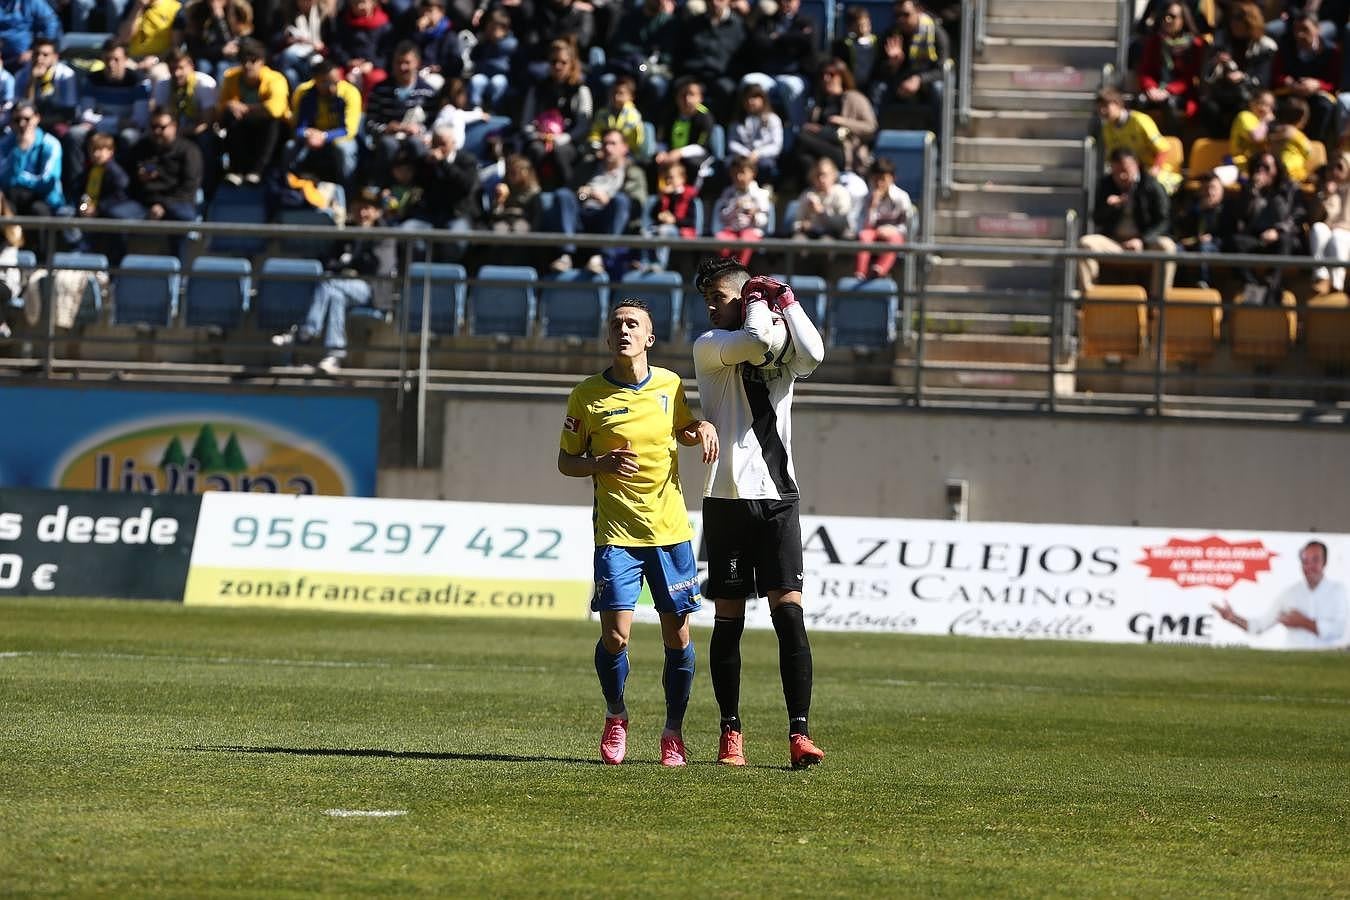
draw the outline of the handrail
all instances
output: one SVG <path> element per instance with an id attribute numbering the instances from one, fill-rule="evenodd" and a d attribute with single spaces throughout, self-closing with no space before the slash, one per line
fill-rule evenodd
<path id="1" fill-rule="evenodd" d="M 983 3 L 972 0 L 962 0 L 961 34 L 960 39 L 960 70 L 957 84 L 948 88 L 960 90 L 959 122 L 966 126 L 970 121 L 973 102 L 973 58 L 976 53 L 975 20 Z"/>
<path id="2" fill-rule="evenodd" d="M 927 242 L 935 232 L 937 173 L 938 162 L 935 156 L 935 137 L 930 131 L 924 134 L 925 151 L 923 157 L 925 161 L 924 165 L 920 223 L 922 239 Z"/>
<path id="3" fill-rule="evenodd" d="M 943 61 L 943 87 L 941 113 L 939 156 L 941 190 L 943 199 L 949 198 L 952 192 L 954 179 L 953 173 L 955 130 L 955 101 L 954 92 L 965 87 L 956 83 L 953 61 L 949 58 Z"/>
<path id="4" fill-rule="evenodd" d="M 1089 135 L 1083 138 L 1082 148 L 1083 154 L 1082 158 L 1083 168 L 1082 183 L 1084 198 L 1084 203 L 1082 211 L 1085 221 L 1090 221 L 1095 205 L 1095 196 L 1101 169 L 1097 156 L 1095 139 Z"/>
<path id="5" fill-rule="evenodd" d="M 1133 26 L 1133 17 L 1134 5 L 1133 0 L 1118 0 L 1117 6 L 1116 61 L 1116 71 L 1122 73 L 1127 72 L 1128 58 L 1128 49 Z"/>
<path id="6" fill-rule="evenodd" d="M 977 54 L 982 54 L 984 50 L 987 36 L 987 29 L 985 13 L 985 9 L 989 0 L 977 0 L 973 3 L 975 19 L 973 33 L 974 40 L 973 45 Z"/>

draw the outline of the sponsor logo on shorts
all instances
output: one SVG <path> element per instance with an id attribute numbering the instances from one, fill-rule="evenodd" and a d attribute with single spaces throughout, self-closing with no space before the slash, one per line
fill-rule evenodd
<path id="1" fill-rule="evenodd" d="M 672 595 L 682 591 L 688 590 L 692 588 L 696 590 L 698 583 L 698 577 L 669 585 L 669 590 Z"/>

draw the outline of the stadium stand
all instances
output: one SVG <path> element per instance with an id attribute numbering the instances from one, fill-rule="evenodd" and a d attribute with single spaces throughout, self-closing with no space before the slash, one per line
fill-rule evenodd
<path id="1" fill-rule="evenodd" d="M 184 304 L 184 323 L 187 327 L 229 330 L 238 328 L 249 308 L 252 268 L 247 258 L 200 256 L 193 260 L 189 275 Z"/>

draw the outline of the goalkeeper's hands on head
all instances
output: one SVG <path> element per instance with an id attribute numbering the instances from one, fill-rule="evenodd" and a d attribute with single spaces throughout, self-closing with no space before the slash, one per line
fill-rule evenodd
<path id="1" fill-rule="evenodd" d="M 741 297 L 744 305 L 760 300 L 765 301 L 773 312 L 782 314 L 785 309 L 797 302 L 791 288 L 786 284 L 766 276 L 757 276 L 750 279 L 742 288 Z"/>

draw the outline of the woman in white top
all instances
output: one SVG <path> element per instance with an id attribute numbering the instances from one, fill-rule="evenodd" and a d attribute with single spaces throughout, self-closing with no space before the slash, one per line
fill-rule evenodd
<path id="1" fill-rule="evenodd" d="M 1341 153 L 1327 169 L 1316 197 L 1321 202 L 1312 204 L 1315 220 L 1311 226 L 1310 239 L 1311 255 L 1316 258 L 1343 263 L 1350 262 L 1350 153 Z M 1344 290 L 1345 269 L 1340 267 L 1333 269 L 1323 267 L 1315 270 L 1313 277 L 1315 291 L 1320 294 Z"/>
<path id="2" fill-rule="evenodd" d="M 865 201 L 858 237 L 859 241 L 898 244 L 905 244 L 913 208 L 909 195 L 895 183 L 894 165 L 889 159 L 879 158 L 871 164 L 869 175 L 871 190 Z M 878 253 L 874 261 L 871 251 L 860 251 L 856 257 L 855 274 L 859 279 L 888 277 L 895 263 L 897 253 Z"/>
<path id="3" fill-rule="evenodd" d="M 763 239 L 769 220 L 772 200 L 767 190 L 756 182 L 756 163 L 745 157 L 737 157 L 730 166 L 731 184 L 723 192 L 717 201 L 714 212 L 717 239 L 725 241 L 757 241 Z M 723 257 L 735 257 L 743 267 L 748 267 L 754 251 L 750 248 L 735 250 L 726 247 L 720 252 Z"/>

